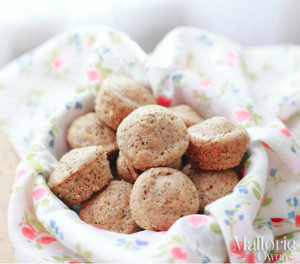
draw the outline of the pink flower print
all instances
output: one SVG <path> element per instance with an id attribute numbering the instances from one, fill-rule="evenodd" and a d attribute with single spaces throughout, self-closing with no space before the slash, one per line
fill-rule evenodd
<path id="1" fill-rule="evenodd" d="M 187 221 L 193 225 L 195 226 L 199 226 L 202 223 L 204 223 L 208 221 L 208 217 L 204 215 L 191 215 L 193 216 L 189 216 Z"/>
<path id="2" fill-rule="evenodd" d="M 298 227 L 300 227 L 300 214 L 296 214 L 295 221 L 295 225 Z"/>
<path id="3" fill-rule="evenodd" d="M 86 41 L 87 48 L 90 50 L 93 48 L 93 45 L 92 41 L 88 38 Z"/>
<path id="4" fill-rule="evenodd" d="M 183 252 L 181 247 L 173 247 L 171 250 L 171 254 L 175 260 L 183 260 L 188 258 L 188 257 L 187 253 Z"/>
<path id="5" fill-rule="evenodd" d="M 272 150 L 272 148 L 266 143 L 262 141 L 261 140 L 262 145 L 266 148 L 270 150 Z"/>
<path id="6" fill-rule="evenodd" d="M 90 225 L 92 228 L 99 231 L 103 231 L 104 230 L 96 226 Z"/>
<path id="7" fill-rule="evenodd" d="M 272 225 L 274 228 L 278 228 L 282 227 L 282 224 L 279 224 L 285 220 L 282 218 L 271 218 L 272 224 Z"/>
<path id="8" fill-rule="evenodd" d="M 250 252 L 250 253 L 246 255 L 245 259 L 245 263 L 255 263 L 255 255 L 253 251 Z"/>
<path id="9" fill-rule="evenodd" d="M 235 114 L 236 117 L 238 122 L 242 122 L 246 120 L 251 121 L 253 120 L 251 115 L 248 111 L 244 110 L 238 110 L 240 111 L 236 111 Z"/>
<path id="10" fill-rule="evenodd" d="M 21 230 L 22 233 L 27 239 L 32 240 L 36 238 L 37 236 L 35 229 L 34 229 L 30 223 L 26 222 L 24 223 L 25 227 L 24 225 Z"/>
<path id="11" fill-rule="evenodd" d="M 241 259 L 245 257 L 246 253 L 244 250 L 244 245 L 242 241 L 238 241 L 238 242 L 234 240 L 235 241 L 231 241 L 230 244 L 229 248 L 231 256 L 232 255 L 237 255 L 239 256 L 238 259 Z"/>
<path id="12" fill-rule="evenodd" d="M 34 189 L 32 193 L 33 198 L 37 201 L 38 200 L 39 200 L 46 195 L 48 196 L 51 194 L 48 191 L 48 190 L 41 186 L 37 185 Z"/>
<path id="13" fill-rule="evenodd" d="M 54 59 L 53 58 L 52 64 L 53 68 L 57 70 L 58 70 L 63 66 L 64 62 L 64 60 L 62 58 L 58 57 Z"/>
<path id="14" fill-rule="evenodd" d="M 167 231 L 160 231 L 157 233 L 163 235 L 167 234 Z"/>
<path id="15" fill-rule="evenodd" d="M 56 239 L 54 237 L 50 236 L 43 236 L 45 237 L 40 237 L 36 239 L 36 243 L 44 245 L 47 245 L 51 243 L 56 241 Z"/>
<path id="16" fill-rule="evenodd" d="M 16 182 L 24 175 L 30 170 L 28 169 L 23 169 L 19 170 L 19 172 L 17 174 L 15 181 Z"/>
<path id="17" fill-rule="evenodd" d="M 262 205 L 267 199 L 267 194 L 265 194 L 261 202 Z"/>
<path id="18" fill-rule="evenodd" d="M 86 74 L 88 78 L 89 81 L 92 82 L 98 81 L 101 82 L 102 80 L 102 74 L 99 70 L 95 69 L 91 69 L 87 71 Z"/>
<path id="19" fill-rule="evenodd" d="M 172 102 L 172 99 L 171 99 L 164 95 L 159 95 L 156 100 L 157 100 L 157 103 L 162 106 L 166 107 L 171 106 Z"/>
<path id="20" fill-rule="evenodd" d="M 215 87 L 215 84 L 210 81 L 209 80 L 202 77 L 199 77 L 199 82 L 200 86 L 208 88 L 209 87 Z"/>
<path id="21" fill-rule="evenodd" d="M 279 131 L 281 133 L 287 137 L 291 137 L 291 134 L 288 129 L 284 128 L 280 128 Z"/>
<path id="22" fill-rule="evenodd" d="M 81 263 L 83 263 L 77 260 L 73 259 L 74 260 L 67 260 L 62 263 L 74 264 Z"/>
<path id="23" fill-rule="evenodd" d="M 185 65 L 185 69 L 189 69 L 190 67 L 190 63 L 189 59 L 186 59 Z"/>
<path id="24" fill-rule="evenodd" d="M 236 68 L 240 66 L 240 57 L 236 52 L 232 51 L 228 51 L 226 55 L 227 55 L 226 63 L 229 67 L 234 68 Z"/>
<path id="25" fill-rule="evenodd" d="M 43 231 L 37 232 L 29 222 L 21 222 L 18 227 L 21 227 L 21 232 L 23 235 L 25 237 L 30 240 L 34 241 L 38 244 L 47 245 L 51 243 L 56 241 L 56 239 L 47 231 Z"/>

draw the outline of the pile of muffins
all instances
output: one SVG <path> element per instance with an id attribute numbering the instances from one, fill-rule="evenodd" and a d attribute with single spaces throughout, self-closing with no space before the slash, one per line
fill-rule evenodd
<path id="1" fill-rule="evenodd" d="M 70 207 L 80 204 L 79 216 L 84 222 L 106 230 L 124 233 L 132 233 L 144 229 L 156 231 L 165 231 L 179 218 L 190 214 L 203 213 L 205 206 L 230 193 L 238 182 L 239 178 L 235 168 L 240 165 L 246 151 L 249 138 L 246 130 L 223 117 L 215 117 L 205 120 L 188 105 L 165 107 L 157 105 L 155 98 L 149 90 L 133 80 L 123 76 L 109 76 L 103 82 L 95 103 L 95 111 L 79 117 L 72 122 L 67 133 L 67 140 L 71 150 L 61 158 L 48 180 L 48 185 L 55 195 Z"/>

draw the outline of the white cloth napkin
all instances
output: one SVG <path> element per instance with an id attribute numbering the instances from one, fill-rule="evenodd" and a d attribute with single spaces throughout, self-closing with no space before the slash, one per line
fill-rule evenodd
<path id="1" fill-rule="evenodd" d="M 300 212 L 299 208 L 300 190 L 300 150 L 299 146 L 300 130 L 300 49 L 296 46 L 281 46 L 261 48 L 246 48 L 214 34 L 203 30 L 183 27 L 171 31 L 158 45 L 149 57 L 139 46 L 122 33 L 106 27 L 90 27 L 61 35 L 12 63 L 0 73 L 0 118 L 2 126 L 17 151 L 23 158 L 17 170 L 16 180 L 9 207 L 9 230 L 17 261 L 22 262 L 150 262 L 224 262 L 228 260 L 241 263 L 271 261 L 300 262 Z M 243 178 L 231 194 L 219 199 L 205 208 L 206 215 L 194 215 L 181 218 L 166 232 L 143 231 L 129 235 L 115 233 L 99 229 L 82 222 L 74 211 L 68 209 L 48 188 L 46 180 L 57 161 L 68 149 L 65 138 L 66 129 L 74 118 L 93 109 L 93 101 L 103 79 L 111 73 L 124 74 L 150 87 L 157 98 L 164 96 L 174 104 L 184 103 L 192 105 L 205 119 L 220 114 L 246 127 L 251 138 L 248 151 L 249 156 L 242 168 Z M 272 241 L 280 247 L 272 247 Z"/>

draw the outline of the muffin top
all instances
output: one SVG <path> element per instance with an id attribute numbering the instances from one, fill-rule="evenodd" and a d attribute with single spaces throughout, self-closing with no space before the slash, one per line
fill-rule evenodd
<path id="1" fill-rule="evenodd" d="M 111 75 L 104 80 L 101 86 L 101 88 L 95 102 L 95 110 L 99 118 L 105 122 L 108 126 L 116 130 L 123 119 L 136 109 L 141 106 L 151 104 L 156 104 L 156 100 L 150 91 L 145 87 L 139 83 L 127 77 L 123 76 L 115 75 Z"/>
<path id="2" fill-rule="evenodd" d="M 84 169 L 84 167 L 89 166 L 90 163 L 97 160 L 99 157 L 102 158 L 104 153 L 105 153 L 104 149 L 100 146 L 89 146 L 89 147 L 74 149 L 68 152 L 62 156 L 53 172 L 52 173 L 48 181 L 48 184 L 50 188 L 63 182 L 68 179 L 68 177 L 76 173 L 80 170 Z"/>
<path id="3" fill-rule="evenodd" d="M 80 217 L 83 221 L 96 226 L 106 230 L 124 233 L 131 233 L 135 232 L 139 230 L 139 228 L 136 224 L 131 215 L 129 204 L 130 196 L 132 188 L 132 184 L 128 183 L 124 181 L 111 181 L 102 192 L 98 193 L 89 200 L 81 204 Z"/>
<path id="4" fill-rule="evenodd" d="M 119 152 L 119 155 L 116 162 L 117 173 L 120 178 L 128 182 L 133 183 L 134 183 L 137 178 L 138 178 L 139 174 L 129 163 L 127 159 L 123 156 L 122 152 Z"/>
<path id="5" fill-rule="evenodd" d="M 182 172 L 190 178 L 195 185 L 197 190 L 198 190 L 200 203 L 199 210 L 202 211 L 204 210 L 205 206 L 220 198 L 221 198 L 228 194 L 232 192 L 234 188 L 239 181 L 238 175 L 234 169 L 222 170 L 223 171 L 203 170 L 193 168 L 189 163 L 182 169 Z"/>
<path id="6" fill-rule="evenodd" d="M 179 218 L 186 215 L 197 213 L 199 206 L 198 194 L 195 186 L 189 178 L 181 172 L 174 169 L 161 167 L 148 170 L 140 175 L 133 187 L 130 199 L 130 205 L 133 216 L 139 226 L 151 230 L 166 230 Z"/>
<path id="7" fill-rule="evenodd" d="M 186 127 L 183 121 L 166 108 L 158 105 L 147 105 L 139 108 L 126 117 L 120 125 L 117 131 L 117 143 L 122 153 L 136 169 L 145 170 L 153 167 L 166 166 L 173 163 L 185 153 L 188 147 L 189 142 L 189 138 Z"/>
<path id="8" fill-rule="evenodd" d="M 113 151 L 117 149 L 116 138 L 115 131 L 110 128 L 106 126 L 104 122 L 100 120 L 95 112 L 91 112 L 79 117 L 72 122 L 68 130 L 67 135 L 67 140 L 71 148 L 79 148 L 89 146 L 97 145 L 101 145 L 104 149 L 104 150 L 108 152 Z"/>
<path id="9" fill-rule="evenodd" d="M 168 107 L 173 113 L 183 120 L 186 126 L 189 127 L 193 125 L 197 124 L 205 120 L 191 107 L 191 106 L 183 104 L 179 105 L 177 105 Z"/>
<path id="10" fill-rule="evenodd" d="M 226 138 L 230 138 L 238 136 L 238 135 L 247 133 L 244 128 L 231 122 L 227 119 L 225 117 L 217 116 L 212 118 L 211 118 L 204 121 L 200 123 L 190 127 L 188 130 L 189 133 L 192 138 L 198 138 L 202 140 L 206 140 L 213 141 L 222 140 Z"/>

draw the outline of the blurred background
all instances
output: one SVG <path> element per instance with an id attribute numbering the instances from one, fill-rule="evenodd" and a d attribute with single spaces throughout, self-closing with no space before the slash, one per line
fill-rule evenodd
<path id="1" fill-rule="evenodd" d="M 149 53 L 160 39 L 171 29 L 179 25 L 189 25 L 209 29 L 246 45 L 261 45 L 281 43 L 300 43 L 300 23 L 299 19 L 300 1 L 296 0 L 163 0 L 79 0 L 8 0 L 0 0 L 0 68 L 16 57 L 44 42 L 48 39 L 60 33 L 70 29 L 91 24 L 103 24 L 114 27 L 127 33 L 135 40 Z"/>

